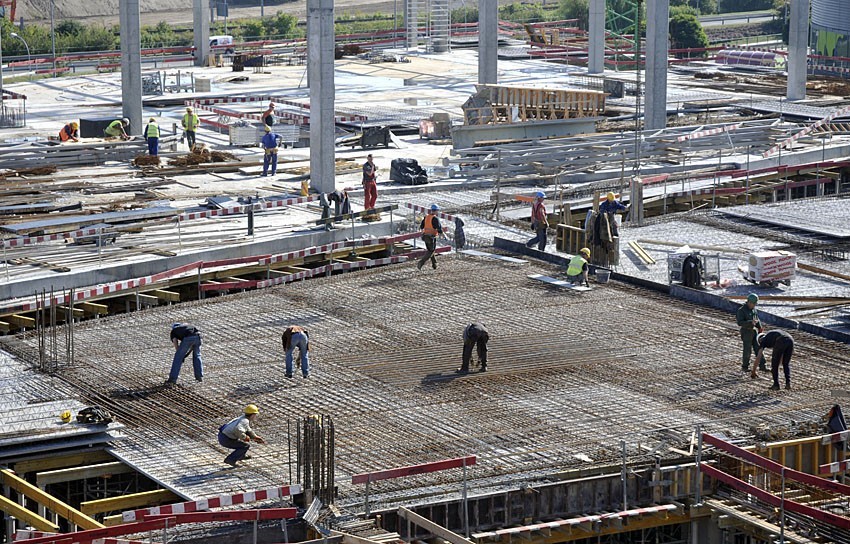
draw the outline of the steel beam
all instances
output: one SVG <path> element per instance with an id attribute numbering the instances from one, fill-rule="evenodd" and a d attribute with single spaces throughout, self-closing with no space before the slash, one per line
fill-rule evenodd
<path id="1" fill-rule="evenodd" d="M 4 485 L 8 486 L 63 518 L 76 525 L 85 529 L 94 529 L 103 528 L 104 526 L 95 520 L 22 479 L 8 469 L 0 470 L 0 479 Z"/>

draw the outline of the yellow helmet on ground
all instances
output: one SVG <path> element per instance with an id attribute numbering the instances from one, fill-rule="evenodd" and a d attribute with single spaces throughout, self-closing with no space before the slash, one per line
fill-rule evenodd
<path id="1" fill-rule="evenodd" d="M 259 410 L 257 406 L 253 404 L 249 404 L 244 408 L 244 412 L 246 415 L 257 414 L 259 413 Z"/>
<path id="2" fill-rule="evenodd" d="M 591 254 L 591 253 L 589 249 L 585 247 L 580 250 L 580 252 L 585 258 L 589 258 Z"/>
<path id="3" fill-rule="evenodd" d="M 72 414 L 70 410 L 65 410 L 61 412 L 60 417 L 63 423 L 67 423 L 71 422 Z"/>

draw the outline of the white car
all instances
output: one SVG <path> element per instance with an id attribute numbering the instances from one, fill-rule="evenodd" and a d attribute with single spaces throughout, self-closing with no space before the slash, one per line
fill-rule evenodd
<path id="1" fill-rule="evenodd" d="M 233 46 L 233 37 L 230 35 L 216 35 L 210 37 L 209 42 L 210 47 Z M 228 47 L 224 50 L 226 54 L 230 54 L 234 53 L 233 47 Z"/>

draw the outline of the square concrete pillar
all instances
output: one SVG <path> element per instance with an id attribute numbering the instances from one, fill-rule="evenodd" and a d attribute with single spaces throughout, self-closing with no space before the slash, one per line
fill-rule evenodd
<path id="1" fill-rule="evenodd" d="M 807 61 L 809 29 L 809 0 L 791 0 L 787 76 L 787 100 L 804 100 L 806 95 Z"/>
<path id="2" fill-rule="evenodd" d="M 645 109 L 644 116 L 646 129 L 663 129 L 666 125 L 666 109 L 668 53 L 669 17 L 669 0 L 647 0 L 646 60 L 645 81 Z"/>
<path id="3" fill-rule="evenodd" d="M 307 0 L 308 34 L 307 39 L 308 55 L 307 59 L 310 90 L 310 183 L 312 188 L 321 192 L 332 192 L 335 188 L 335 174 L 334 170 L 335 152 L 335 133 L 334 101 L 335 95 L 334 70 L 334 0 Z"/>
<path id="4" fill-rule="evenodd" d="M 479 30 L 478 47 L 478 84 L 496 84 L 498 80 L 498 0 L 479 0 L 479 15 L 478 26 Z"/>
<path id="5" fill-rule="evenodd" d="M 129 119 L 130 125 L 127 131 L 130 134 L 141 134 L 143 125 L 142 112 L 141 52 L 140 31 L 140 13 L 139 0 L 119 0 L 120 43 L 121 51 L 122 105 L 123 116 Z"/>
<path id="6" fill-rule="evenodd" d="M 195 56 L 195 66 L 205 66 L 210 52 L 209 42 L 210 28 L 210 8 L 208 0 L 193 0 L 193 21 Z"/>
<path id="7" fill-rule="evenodd" d="M 588 61 L 588 73 L 593 74 L 600 74 L 604 72 L 605 27 L 605 14 L 606 4 L 605 0 L 589 0 L 589 38 Z"/>

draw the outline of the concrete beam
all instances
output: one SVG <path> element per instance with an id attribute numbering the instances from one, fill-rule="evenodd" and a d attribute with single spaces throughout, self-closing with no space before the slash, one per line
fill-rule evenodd
<path id="1" fill-rule="evenodd" d="M 588 74 L 600 74 L 604 72 L 605 27 L 605 13 L 606 5 L 605 0 L 589 0 L 589 46 L 588 69 Z"/>
<path id="2" fill-rule="evenodd" d="M 322 192 L 332 192 L 335 188 L 335 139 L 334 98 L 335 94 L 334 71 L 334 0 L 307 0 L 308 34 L 307 38 L 308 54 L 307 58 L 310 87 L 310 182 L 312 189 Z"/>
<path id="3" fill-rule="evenodd" d="M 142 112 L 141 54 L 140 27 L 140 13 L 139 0 L 119 0 L 120 41 L 121 53 L 122 103 L 123 116 L 129 119 L 130 125 L 127 130 L 128 134 L 141 134 L 143 125 Z"/>
<path id="4" fill-rule="evenodd" d="M 210 26 L 210 5 L 209 0 L 193 0 L 193 20 L 195 56 L 195 66 L 205 66 L 210 52 L 209 42 Z"/>
<path id="5" fill-rule="evenodd" d="M 654 130 L 666 128 L 666 110 L 668 54 L 669 14 L 669 0 L 647 0 L 646 60 L 645 83 L 645 110 L 644 114 L 645 124 L 644 128 Z"/>
<path id="6" fill-rule="evenodd" d="M 478 24 L 479 28 L 478 55 L 478 84 L 496 84 L 498 79 L 498 0 L 479 0 L 479 17 Z"/>
<path id="7" fill-rule="evenodd" d="M 787 100 L 792 101 L 806 99 L 807 54 L 808 50 L 809 24 L 809 0 L 791 0 L 791 6 L 789 36 L 787 79 Z"/>

